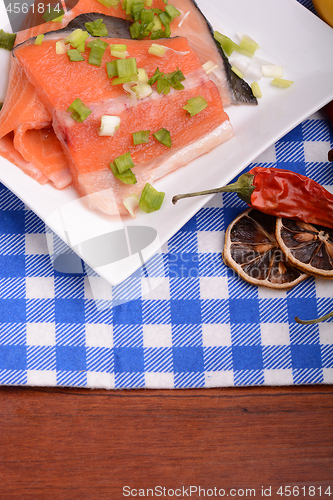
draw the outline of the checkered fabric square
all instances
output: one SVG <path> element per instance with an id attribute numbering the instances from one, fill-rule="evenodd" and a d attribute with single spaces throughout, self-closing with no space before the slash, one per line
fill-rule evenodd
<path id="1" fill-rule="evenodd" d="M 333 309 L 333 281 L 310 278 L 287 292 L 255 287 L 241 280 L 224 265 L 221 256 L 225 231 L 229 223 L 247 206 L 233 194 L 217 195 L 168 241 L 164 248 L 122 285 L 112 287 L 78 259 L 69 248 L 62 249 L 72 261 L 76 274 L 67 274 L 56 270 L 49 255 L 47 240 L 48 232 L 43 222 L 6 188 L 1 186 L 0 209 L 0 385 L 65 386 L 96 388 L 176 388 L 333 383 L 333 320 L 309 326 L 295 324 L 294 316 L 315 317 Z M 290 169 L 306 175 L 331 189 L 333 185 L 333 166 L 327 162 L 327 152 L 333 145 L 332 131 L 321 113 L 316 113 L 280 140 L 257 159 L 256 165 Z"/>

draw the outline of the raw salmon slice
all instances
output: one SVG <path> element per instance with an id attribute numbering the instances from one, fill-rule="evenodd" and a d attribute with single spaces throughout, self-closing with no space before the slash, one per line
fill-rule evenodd
<path id="1" fill-rule="evenodd" d="M 71 182 L 71 177 L 65 155 L 51 125 L 53 120 L 39 99 L 34 88 L 27 79 L 18 62 L 13 58 L 9 83 L 5 102 L 0 115 L 0 154 L 20 168 L 38 182 L 44 184 L 51 180 L 57 188 L 63 188 Z"/>
<path id="2" fill-rule="evenodd" d="M 148 53 L 151 40 L 140 40 L 104 39 L 110 44 L 126 43 L 129 57 L 135 57 L 138 66 L 146 69 L 150 78 L 158 67 L 162 73 L 170 73 L 179 68 L 185 76 L 184 90 L 171 90 L 168 95 L 158 94 L 155 89 L 151 96 L 133 103 L 121 85 L 112 85 L 106 70 L 106 63 L 113 59 L 109 50 L 105 52 L 101 67 L 93 66 L 87 62 L 89 49 L 84 52 L 85 61 L 72 63 L 66 54 L 57 55 L 55 49 L 56 39 L 46 39 L 39 47 L 28 42 L 16 47 L 15 54 L 53 120 L 53 127 L 66 152 L 71 170 L 74 185 L 81 196 L 87 197 L 91 207 L 108 214 L 127 213 L 122 201 L 125 195 L 134 192 L 139 194 L 146 182 L 152 182 L 217 146 L 232 136 L 232 129 L 227 115 L 223 109 L 222 101 L 216 86 L 206 75 L 197 56 L 183 36 L 156 42 L 169 48 L 161 59 Z M 138 179 L 135 185 L 127 185 L 114 177 L 109 167 L 110 162 L 129 150 L 136 167 L 132 170 Z M 119 129 L 113 137 L 100 137 L 98 132 L 102 115 L 119 116 L 121 121 Z M 71 118 L 68 108 L 78 97 L 93 111 L 83 123 L 79 123 Z M 200 95 L 207 100 L 207 108 L 191 118 L 183 107 L 189 99 Z M 170 149 L 157 141 L 152 134 L 162 128 L 169 130 L 173 142 Z M 149 144 L 133 145 L 132 132 L 150 130 Z"/>
<path id="3" fill-rule="evenodd" d="M 34 88 L 27 82 L 21 68 L 13 64 L 8 92 L 4 107 L 0 116 L 0 154 L 13 162 L 27 173 L 26 164 L 34 164 L 35 168 L 28 167 L 29 174 L 37 180 L 44 183 L 49 178 L 58 189 L 64 187 L 70 183 L 71 179 L 67 165 L 67 161 L 62 151 L 62 147 L 52 129 L 50 117 L 46 120 L 47 113 L 39 99 Z M 201 63 L 212 60 L 218 64 L 218 68 L 209 76 L 216 84 L 222 97 L 225 107 L 231 104 L 246 102 L 255 103 L 256 101 L 248 85 L 231 71 L 228 61 L 217 47 L 213 38 L 211 26 L 193 0 L 174 0 L 174 4 L 182 14 L 171 23 L 172 35 L 186 35 L 191 46 L 198 55 Z M 66 36 L 67 31 L 73 30 L 79 27 L 85 29 L 84 23 L 102 16 L 112 36 L 129 37 L 129 27 L 131 22 L 123 20 L 127 15 L 120 5 L 116 8 L 112 7 L 108 8 L 96 0 L 80 0 L 64 17 L 62 23 L 50 22 L 38 25 L 38 20 L 34 19 L 34 15 L 29 15 L 26 22 L 33 27 L 17 33 L 16 43 L 20 43 L 28 38 L 49 31 L 57 31 L 61 30 L 62 36 Z M 46 149 L 43 140 L 44 136 L 48 137 L 49 152 L 53 143 L 54 153 L 51 157 L 48 153 L 44 158 L 43 153 Z M 165 3 L 161 0 L 153 0 L 153 8 L 165 9 Z M 21 103 L 12 111 L 11 107 L 13 102 Z M 91 19 L 81 14 L 93 11 L 97 12 L 89 14 Z M 13 156 L 13 149 L 17 150 Z"/>
<path id="4" fill-rule="evenodd" d="M 203 64 L 211 60 L 218 65 L 218 69 L 214 70 L 209 76 L 217 86 L 223 99 L 224 107 L 234 104 L 258 104 L 249 85 L 232 71 L 228 60 L 214 39 L 212 26 L 206 18 L 194 0 L 173 0 L 172 4 L 182 14 L 171 22 L 171 36 L 185 36 Z M 53 22 L 38 25 L 17 34 L 17 44 L 41 33 L 62 29 L 72 22 L 71 29 L 84 28 L 83 23 L 78 19 L 76 24 L 73 19 L 85 13 L 97 13 L 118 18 L 126 19 L 126 13 L 120 1 L 118 7 L 106 7 L 97 0 L 79 0 L 75 7 L 65 14 L 61 24 Z M 153 0 L 152 8 L 164 10 L 166 3 L 162 0 Z M 114 32 L 108 33 L 112 36 L 120 36 Z M 30 22 L 34 22 L 32 18 Z"/>
<path id="5" fill-rule="evenodd" d="M 56 188 L 60 189 L 65 187 L 71 183 L 71 176 L 67 160 L 60 143 L 53 130 L 51 117 L 40 100 L 35 89 L 27 79 L 21 67 L 14 58 L 12 62 L 6 99 L 0 115 L 0 155 L 6 158 L 40 183 L 51 181 Z M 130 22 L 113 17 L 107 17 L 106 22 L 109 32 L 115 34 L 115 36 L 130 37 L 129 30 Z M 85 28 L 85 23 L 100 18 L 100 14 L 83 15 L 69 23 L 68 30 L 72 31 L 78 27 Z M 46 24 L 31 29 L 29 33 L 38 33 Z M 28 32 L 20 32 L 17 37 L 18 41 L 24 39 Z M 59 23 L 47 23 L 47 26 L 54 25 L 59 26 Z"/>

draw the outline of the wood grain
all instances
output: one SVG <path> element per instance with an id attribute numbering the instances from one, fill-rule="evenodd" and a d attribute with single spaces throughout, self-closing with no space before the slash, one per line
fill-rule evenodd
<path id="1" fill-rule="evenodd" d="M 200 495 L 192 490 L 191 498 L 205 498 L 202 491 L 222 487 L 231 498 L 230 488 L 241 489 L 234 498 L 254 498 L 254 494 L 246 489 L 255 489 L 255 498 L 266 498 L 260 489 L 272 487 L 271 498 L 286 498 L 276 493 L 279 486 L 296 485 L 300 487 L 298 499 L 333 498 L 323 493 L 330 484 L 333 494 L 333 386 L 305 386 L 301 387 L 268 388 L 262 387 L 201 390 L 146 391 L 95 391 L 80 389 L 55 389 L 0 387 L 0 500 L 15 499 L 80 500 L 138 498 L 140 491 L 159 486 L 174 490 L 185 488 L 185 493 L 180 496 L 163 494 L 159 498 L 189 498 L 190 486 L 203 488 Z M 123 486 L 137 490 L 137 496 L 124 496 Z M 316 487 L 316 496 L 311 496 L 307 488 L 311 485 Z"/>

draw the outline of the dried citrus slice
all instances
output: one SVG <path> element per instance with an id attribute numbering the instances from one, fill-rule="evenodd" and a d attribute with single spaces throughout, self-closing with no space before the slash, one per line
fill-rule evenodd
<path id="1" fill-rule="evenodd" d="M 276 238 L 280 247 L 287 257 L 290 263 L 304 272 L 316 276 L 333 279 L 333 229 L 328 228 L 321 226 L 284 218 L 278 218 L 276 224 Z"/>
<path id="2" fill-rule="evenodd" d="M 235 270 L 239 276 L 249 283 L 256 285 L 260 285 L 276 289 L 290 289 L 308 276 L 289 264 L 284 254 L 278 246 L 275 236 L 275 228 L 276 218 L 253 209 L 248 209 L 237 217 L 229 226 L 226 232 L 223 253 L 223 258 L 226 264 Z"/>

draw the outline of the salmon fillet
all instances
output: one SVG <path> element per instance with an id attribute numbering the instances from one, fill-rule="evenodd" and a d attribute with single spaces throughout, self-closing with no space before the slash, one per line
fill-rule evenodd
<path id="1" fill-rule="evenodd" d="M 50 115 L 39 98 L 35 89 L 26 78 L 25 74 L 17 61 L 13 60 L 8 90 L 4 106 L 0 115 L 0 154 L 14 163 L 26 173 L 42 184 L 51 181 L 56 188 L 62 188 L 71 183 L 71 174 L 68 165 L 68 160 L 52 126 L 52 120 Z M 174 0 L 173 4 L 182 14 L 171 23 L 172 36 L 180 35 L 188 38 L 189 44 L 198 56 L 201 65 L 211 59 L 219 66 L 209 77 L 216 85 L 222 98 L 224 107 L 228 106 L 233 103 L 242 102 L 248 99 L 248 91 L 239 97 L 228 79 L 237 79 L 219 51 L 212 37 L 212 28 L 198 8 L 194 0 Z M 96 0 L 80 0 L 70 11 L 66 12 L 61 23 L 53 22 L 46 23 L 40 20 L 42 16 L 35 14 L 29 14 L 26 21 L 26 26 L 34 26 L 23 30 L 17 33 L 16 44 L 20 44 L 30 38 L 42 33 L 64 29 L 69 23 L 78 20 L 78 27 L 84 28 L 84 22 L 80 21 L 78 16 L 93 11 L 102 15 L 106 15 L 106 19 L 125 19 L 126 14 L 121 6 L 108 8 Z M 164 10 L 166 3 L 162 0 L 153 0 L 152 7 Z"/>
<path id="2" fill-rule="evenodd" d="M 161 59 L 148 53 L 152 40 L 138 40 L 103 39 L 110 44 L 126 43 L 129 56 L 135 58 L 138 66 L 146 69 L 150 78 L 158 67 L 163 73 L 170 73 L 179 68 L 185 76 L 184 90 L 172 90 L 165 96 L 154 91 L 152 95 L 133 104 L 121 85 L 112 85 L 106 70 L 106 63 L 113 59 L 109 50 L 105 52 L 101 67 L 93 66 L 87 62 L 89 49 L 84 54 L 85 61 L 72 63 L 66 54 L 57 55 L 55 49 L 56 39 L 47 39 L 38 47 L 29 42 L 16 47 L 14 53 L 52 118 L 54 129 L 67 156 L 75 188 L 88 202 L 90 207 L 108 214 L 127 213 L 123 203 L 124 195 L 132 193 L 140 194 L 146 182 L 152 182 L 217 146 L 232 136 L 232 128 L 215 84 L 211 82 L 202 68 L 201 62 L 190 46 L 186 38 L 178 37 L 155 42 L 170 48 Z M 137 178 L 137 184 L 128 185 L 115 178 L 109 167 L 111 161 L 129 151 L 135 165 L 134 172 Z M 102 115 L 118 116 L 122 122 L 114 137 L 100 137 L 98 132 Z M 71 118 L 68 108 L 78 97 L 93 111 L 83 123 L 79 123 Z M 189 99 L 199 95 L 203 96 L 209 105 L 197 115 L 191 117 L 183 107 Z M 162 128 L 169 130 L 173 144 L 170 149 L 156 140 L 152 134 Z M 148 144 L 133 145 L 132 132 L 151 130 Z M 112 197 L 107 194 L 112 191 Z"/>
<path id="3" fill-rule="evenodd" d="M 12 58 L 12 62 L 9 83 L 5 102 L 0 114 L 0 154 L 20 168 L 38 182 L 44 184 L 51 180 L 57 188 L 63 188 L 71 182 L 71 178 L 67 160 L 52 127 L 52 119 L 38 97 L 34 88 L 27 79 L 21 67 L 15 58 Z"/>

